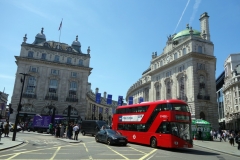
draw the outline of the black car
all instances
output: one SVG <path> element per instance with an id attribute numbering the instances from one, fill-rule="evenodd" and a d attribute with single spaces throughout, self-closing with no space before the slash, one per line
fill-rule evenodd
<path id="1" fill-rule="evenodd" d="M 103 142 L 108 144 L 109 145 L 118 144 L 127 145 L 127 138 L 124 136 L 123 136 L 118 132 L 114 130 L 110 129 L 102 129 L 104 130 L 100 130 L 96 135 L 95 138 L 96 142 Z"/>

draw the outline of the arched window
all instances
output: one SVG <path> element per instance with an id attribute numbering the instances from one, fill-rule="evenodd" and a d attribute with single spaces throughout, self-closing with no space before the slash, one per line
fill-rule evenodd
<path id="1" fill-rule="evenodd" d="M 186 53 L 186 48 L 183 48 L 183 55 L 187 54 Z"/>
<path id="2" fill-rule="evenodd" d="M 172 98 L 171 93 L 171 82 L 169 80 L 166 84 L 166 99 L 171 99 Z"/>
<path id="3" fill-rule="evenodd" d="M 157 83 L 155 87 L 156 93 L 156 100 L 160 100 L 160 87 L 159 83 L 158 84 Z"/>
<path id="4" fill-rule="evenodd" d="M 198 46 L 198 53 L 202 53 L 202 46 Z"/>
<path id="5" fill-rule="evenodd" d="M 200 119 L 205 120 L 205 116 L 204 112 L 200 112 Z"/>
<path id="6" fill-rule="evenodd" d="M 185 100 L 185 77 L 184 76 L 180 78 L 179 85 L 179 99 L 184 100 Z"/>
<path id="7" fill-rule="evenodd" d="M 205 94 L 205 87 L 206 89 L 205 82 L 205 77 L 202 75 L 200 75 L 199 78 L 199 94 L 202 96 L 206 95 Z"/>
<path id="8" fill-rule="evenodd" d="M 174 60 L 178 58 L 178 54 L 176 52 L 174 55 Z"/>

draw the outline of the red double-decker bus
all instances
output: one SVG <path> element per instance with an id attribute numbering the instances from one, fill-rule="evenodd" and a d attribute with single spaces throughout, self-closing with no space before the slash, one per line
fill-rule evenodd
<path id="1" fill-rule="evenodd" d="M 139 104 L 128 105 L 124 106 L 117 106 L 116 112 L 113 116 L 112 121 L 112 129 L 116 130 L 128 138 L 129 143 L 130 142 L 148 145 L 152 147 L 177 148 L 192 148 L 193 144 L 191 130 L 191 114 L 188 105 L 184 101 L 172 99 L 170 100 L 162 100 L 151 102 L 143 102 Z"/>

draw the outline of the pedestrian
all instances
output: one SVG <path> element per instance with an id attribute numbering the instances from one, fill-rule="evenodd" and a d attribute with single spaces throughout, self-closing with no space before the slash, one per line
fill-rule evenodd
<path id="1" fill-rule="evenodd" d="M 9 132 L 9 122 L 7 122 L 4 126 L 4 131 L 5 137 L 10 137 L 8 136 Z"/>
<path id="2" fill-rule="evenodd" d="M 1 122 L 0 129 L 0 139 L 1 137 L 4 132 L 3 122 Z"/>
<path id="3" fill-rule="evenodd" d="M 198 132 L 199 138 L 199 140 L 202 140 L 202 132 L 200 128 L 199 128 Z"/>
<path id="4" fill-rule="evenodd" d="M 60 138 L 60 126 L 61 125 L 57 124 L 55 130 L 56 130 L 55 134 L 56 138 Z"/>
<path id="5" fill-rule="evenodd" d="M 73 126 L 74 136 L 74 140 L 78 140 L 79 128 L 79 127 L 76 123 L 74 127 Z"/>
<path id="6" fill-rule="evenodd" d="M 65 128 L 64 125 L 60 124 L 60 138 L 63 138 L 64 136 L 64 132 Z"/>
<path id="7" fill-rule="evenodd" d="M 234 146 L 234 135 L 232 131 L 229 136 L 229 142 L 231 146 Z"/>
<path id="8" fill-rule="evenodd" d="M 53 126 L 51 122 L 49 125 L 49 133 L 53 135 Z"/>
<path id="9" fill-rule="evenodd" d="M 239 131 L 237 136 L 235 137 L 235 141 L 238 145 L 238 150 L 240 150 L 240 131 Z"/>

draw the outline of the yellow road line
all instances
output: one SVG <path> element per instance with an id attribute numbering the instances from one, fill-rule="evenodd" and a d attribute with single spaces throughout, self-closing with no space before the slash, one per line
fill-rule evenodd
<path id="1" fill-rule="evenodd" d="M 145 160 L 143 159 L 147 157 L 156 151 L 158 149 L 155 149 L 153 150 L 149 153 L 139 159 L 140 160 Z"/>
<path id="2" fill-rule="evenodd" d="M 55 159 L 54 158 L 61 148 L 62 147 L 58 147 L 58 148 L 50 159 L 51 160 Z"/>
<path id="3" fill-rule="evenodd" d="M 15 157 L 19 155 L 20 154 L 22 153 L 18 153 L 12 156 L 5 160 L 10 160 Z"/>
<path id="4" fill-rule="evenodd" d="M 39 149 L 28 151 L 20 152 L 15 154 L 31 153 L 31 152 L 40 151 L 48 149 L 55 149 L 59 147 L 53 147 L 49 148 L 45 148 Z M 72 145 L 61 146 L 63 147 L 67 147 L 79 145 L 81 144 L 70 144 Z M 8 156 L 11 156 L 13 154 L 11 153 L 12 154 L 0 155 L 0 157 Z"/>
<path id="5" fill-rule="evenodd" d="M 118 152 L 114 150 L 108 146 L 107 145 L 108 148 L 120 156 L 126 159 L 126 160 L 130 160 L 128 158 Z"/>
<path id="6" fill-rule="evenodd" d="M 88 151 L 88 150 L 85 144 L 86 143 L 82 143 L 86 150 L 87 153 Z"/>

